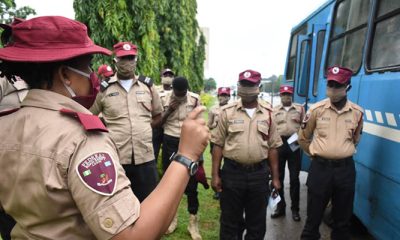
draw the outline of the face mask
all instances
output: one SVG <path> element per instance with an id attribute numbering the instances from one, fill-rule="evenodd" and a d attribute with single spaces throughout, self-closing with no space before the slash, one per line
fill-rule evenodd
<path id="1" fill-rule="evenodd" d="M 346 87 L 339 88 L 335 88 L 327 87 L 326 95 L 330 98 L 330 100 L 332 103 L 336 103 L 345 98 L 347 94 L 346 93 Z"/>
<path id="2" fill-rule="evenodd" d="M 117 62 L 116 62 L 115 66 L 117 71 L 117 77 L 120 79 L 133 79 L 135 75 L 134 73 L 135 71 L 136 61 L 134 60 L 122 59 Z"/>
<path id="3" fill-rule="evenodd" d="M 281 97 L 281 101 L 283 106 L 290 106 L 292 103 L 292 97 L 287 95 L 282 95 Z"/>
<path id="4" fill-rule="evenodd" d="M 240 86 L 239 84 L 238 89 L 238 96 L 240 96 L 242 100 L 242 102 L 246 103 L 250 103 L 256 101 L 259 93 L 259 87 L 257 86 L 252 87 L 248 87 Z"/>
<path id="5" fill-rule="evenodd" d="M 218 96 L 218 99 L 220 106 L 226 105 L 230 99 L 230 96 Z"/>
<path id="6" fill-rule="evenodd" d="M 161 77 L 161 83 L 167 85 L 172 85 L 172 82 L 173 78 L 171 77 Z"/>
<path id="7" fill-rule="evenodd" d="M 81 71 L 77 69 L 70 67 L 68 67 L 68 69 L 85 77 L 89 79 L 90 80 L 91 88 L 90 94 L 86 96 L 77 96 L 71 87 L 70 87 L 64 83 L 63 83 L 66 88 L 72 97 L 73 101 L 74 100 L 83 106 L 88 109 L 92 106 L 95 100 L 100 87 L 99 81 L 96 74 L 93 72 L 89 74 Z"/>

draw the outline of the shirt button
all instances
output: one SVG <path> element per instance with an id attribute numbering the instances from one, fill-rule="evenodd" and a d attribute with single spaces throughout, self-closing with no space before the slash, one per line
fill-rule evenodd
<path id="1" fill-rule="evenodd" d="M 113 220 L 109 218 L 106 218 L 103 222 L 104 226 L 107 228 L 111 228 L 113 225 Z"/>

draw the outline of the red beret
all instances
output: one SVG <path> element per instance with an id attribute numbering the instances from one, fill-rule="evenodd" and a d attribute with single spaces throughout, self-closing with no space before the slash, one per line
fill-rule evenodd
<path id="1" fill-rule="evenodd" d="M 129 42 L 119 42 L 113 46 L 116 57 L 120 57 L 127 56 L 131 55 L 136 56 L 138 51 L 137 46 Z"/>
<path id="2" fill-rule="evenodd" d="M 279 91 L 281 93 L 288 93 L 293 94 L 293 87 L 288 85 L 281 85 Z"/>
<path id="3" fill-rule="evenodd" d="M 102 75 L 106 77 L 110 77 L 110 76 L 114 75 L 113 71 L 111 67 L 105 64 L 101 65 L 98 69 L 98 75 Z"/>
<path id="4" fill-rule="evenodd" d="M 261 82 L 261 74 L 259 72 L 252 70 L 247 70 L 239 74 L 239 82 L 243 80 L 245 80 L 253 83 L 258 84 Z"/>
<path id="5" fill-rule="evenodd" d="M 330 81 L 330 80 L 335 81 L 341 84 L 347 84 L 350 80 L 353 73 L 351 69 L 346 68 L 338 66 L 333 66 L 335 67 L 329 67 L 328 70 L 327 76 L 327 80 Z"/>
<path id="6" fill-rule="evenodd" d="M 224 94 L 229 95 L 230 95 L 230 88 L 228 87 L 222 87 L 218 88 L 218 95 Z"/>

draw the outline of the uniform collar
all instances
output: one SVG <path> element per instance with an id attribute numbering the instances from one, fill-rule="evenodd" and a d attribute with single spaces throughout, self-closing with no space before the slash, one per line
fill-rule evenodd
<path id="1" fill-rule="evenodd" d="M 292 101 L 292 103 L 289 107 L 289 110 L 293 108 L 294 109 L 296 109 L 293 103 Z M 284 104 L 280 104 L 278 107 L 278 109 L 283 109 L 286 107 L 282 105 Z"/>
<path id="2" fill-rule="evenodd" d="M 121 80 L 117 78 L 116 74 L 115 76 L 111 77 L 109 81 L 108 82 L 109 84 L 117 82 L 121 83 L 120 82 Z M 136 75 L 135 78 L 133 80 L 132 85 L 136 84 L 138 82 L 137 78 L 138 79 Z"/>
<path id="3" fill-rule="evenodd" d="M 329 101 L 329 97 L 326 101 L 326 102 L 324 107 L 326 108 L 330 108 L 335 111 L 338 112 L 346 112 L 351 110 L 351 109 L 350 100 L 349 102 L 348 98 L 345 105 L 340 111 L 336 109 L 334 105 L 332 105 L 330 99 Z"/>
<path id="4" fill-rule="evenodd" d="M 262 110 L 261 105 L 265 106 L 264 105 L 260 100 L 256 100 L 258 101 L 258 105 L 257 105 L 255 113 L 256 112 L 262 112 Z M 241 100 L 239 100 L 237 105 L 236 108 L 237 110 L 242 109 L 240 110 L 245 111 L 245 108 L 244 108 Z"/>
<path id="5" fill-rule="evenodd" d="M 72 99 L 58 93 L 51 91 L 47 90 L 35 89 L 31 89 L 21 104 L 22 107 L 34 107 L 41 108 L 58 111 L 64 108 L 72 110 L 78 112 L 91 114 L 90 111 Z"/>

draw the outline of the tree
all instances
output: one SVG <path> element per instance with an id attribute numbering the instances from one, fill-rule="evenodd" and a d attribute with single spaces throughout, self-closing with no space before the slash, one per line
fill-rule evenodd
<path id="1" fill-rule="evenodd" d="M 211 90 L 215 90 L 216 88 L 216 81 L 212 78 L 208 78 L 210 79 L 205 79 L 204 82 L 204 91 L 206 92 L 210 92 Z"/>
<path id="2" fill-rule="evenodd" d="M 145 75 L 149 76 L 158 83 L 160 82 L 160 70 L 166 67 L 172 68 L 177 75 L 185 76 L 189 80 L 192 91 L 198 91 L 202 89 L 203 83 L 203 67 L 205 56 L 205 39 L 199 28 L 196 18 L 197 5 L 195 0 L 119 0 L 115 1 L 109 0 L 74 0 L 74 7 L 76 15 L 76 19 L 86 24 L 90 30 L 91 38 L 98 44 L 111 49 L 114 44 L 120 41 L 129 41 L 138 45 L 139 49 L 139 55 L 138 72 Z M 104 57 L 96 57 L 94 61 L 96 66 L 105 63 L 111 64 L 111 59 Z"/>
<path id="3" fill-rule="evenodd" d="M 27 6 L 23 6 L 23 7 L 16 9 L 16 5 L 14 0 L 0 0 L 0 22 L 8 24 L 12 22 L 15 16 L 16 17 L 26 19 L 26 17 L 32 14 L 36 14 L 35 10 Z"/>

